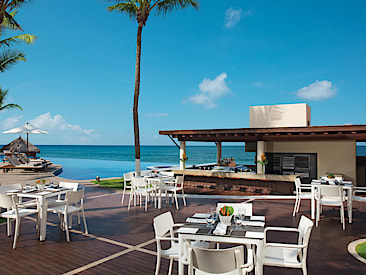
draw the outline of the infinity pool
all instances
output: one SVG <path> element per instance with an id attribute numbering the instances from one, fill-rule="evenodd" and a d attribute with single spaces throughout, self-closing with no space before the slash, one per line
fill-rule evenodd
<path id="1" fill-rule="evenodd" d="M 63 165 L 63 172 L 57 176 L 65 178 L 78 180 L 95 179 L 98 175 L 100 178 L 115 177 L 122 177 L 124 172 L 135 171 L 135 165 L 134 161 L 121 161 L 99 160 L 82 159 L 60 158 L 46 158 L 51 160 L 53 163 Z M 168 165 L 165 163 L 141 162 L 141 169 L 144 170 L 149 166 L 156 165 Z"/>

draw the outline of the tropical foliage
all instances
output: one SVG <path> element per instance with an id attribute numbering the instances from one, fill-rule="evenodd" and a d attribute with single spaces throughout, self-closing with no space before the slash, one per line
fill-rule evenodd
<path id="1" fill-rule="evenodd" d="M 3 38 L 5 31 L 14 31 L 18 32 L 23 30 L 19 23 L 14 19 L 17 13 L 16 9 L 30 1 L 26 0 L 0 0 L 0 73 L 4 72 L 10 68 L 15 64 L 20 61 L 27 61 L 24 53 L 11 47 L 20 43 L 30 44 L 34 42 L 36 38 L 33 34 L 20 34 L 10 37 Z M 0 86 L 0 111 L 6 109 L 19 108 L 21 111 L 22 109 L 18 104 L 10 104 L 4 105 L 4 102 L 9 90 L 3 90 Z"/>
<path id="2" fill-rule="evenodd" d="M 8 109 L 12 109 L 17 108 L 21 110 L 22 110 L 21 106 L 20 106 L 16 104 L 8 104 L 4 105 L 7 94 L 8 94 L 8 90 L 3 90 L 0 86 L 0 111 L 2 111 Z"/>
<path id="3" fill-rule="evenodd" d="M 134 132 L 136 173 L 140 176 L 140 145 L 139 132 L 138 109 L 140 86 L 140 72 L 141 50 L 141 40 L 142 30 L 146 23 L 151 12 L 154 10 L 157 15 L 164 14 L 178 9 L 182 9 L 190 7 L 197 9 L 199 8 L 199 1 L 195 0 L 108 0 L 116 3 L 108 8 L 109 11 L 116 11 L 125 14 L 138 23 L 137 36 L 136 56 L 135 75 L 135 84 L 134 95 L 133 112 Z"/>

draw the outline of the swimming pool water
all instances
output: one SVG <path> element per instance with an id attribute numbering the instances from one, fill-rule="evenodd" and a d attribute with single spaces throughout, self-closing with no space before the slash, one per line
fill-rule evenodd
<path id="1" fill-rule="evenodd" d="M 49 158 L 54 164 L 59 164 L 63 166 L 63 172 L 57 176 L 65 178 L 78 180 L 95 179 L 98 175 L 100 178 L 115 177 L 122 177 L 124 172 L 135 171 L 135 165 L 134 161 L 122 161 L 100 160 L 81 159 L 63 158 Z M 164 163 L 141 162 L 141 169 L 143 170 L 147 169 L 147 166 L 158 165 L 168 165 Z"/>

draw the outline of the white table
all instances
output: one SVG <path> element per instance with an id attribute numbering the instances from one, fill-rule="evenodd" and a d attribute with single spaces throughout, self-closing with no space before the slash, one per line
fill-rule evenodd
<path id="1" fill-rule="evenodd" d="M 37 199 L 39 203 L 39 211 L 38 215 L 40 224 L 40 241 L 44 241 L 46 239 L 47 215 L 47 198 L 64 194 L 71 190 L 65 189 L 60 189 L 62 190 L 54 191 L 41 191 L 25 193 L 21 192 L 15 194 L 19 197 Z"/>
<path id="2" fill-rule="evenodd" d="M 179 251 L 178 274 L 180 275 L 184 275 L 184 265 L 183 261 L 184 247 L 184 240 L 201 241 L 207 241 L 227 243 L 238 244 L 243 244 L 241 245 L 250 244 L 257 246 L 256 247 L 255 275 L 263 275 L 263 265 L 264 239 L 259 239 L 249 238 L 234 236 L 224 236 L 192 234 L 180 234 L 178 235 L 179 239 Z"/>
<path id="3" fill-rule="evenodd" d="M 173 177 L 165 176 L 158 176 L 156 177 L 147 177 L 147 180 L 149 184 L 154 184 L 156 189 L 158 192 L 158 209 L 161 209 L 161 202 L 162 192 L 161 192 L 163 188 L 163 182 L 171 179 Z"/>
<path id="4" fill-rule="evenodd" d="M 352 223 L 352 211 L 353 191 L 353 187 L 354 187 L 352 183 L 345 183 L 342 187 L 347 193 L 347 209 L 349 221 L 349 223 Z M 315 195 L 317 191 L 316 189 L 322 184 L 317 182 L 312 182 L 311 185 L 311 218 L 314 219 L 315 219 Z"/>

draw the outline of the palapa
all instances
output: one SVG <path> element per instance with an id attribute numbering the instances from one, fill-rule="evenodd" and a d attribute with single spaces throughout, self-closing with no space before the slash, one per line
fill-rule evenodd
<path id="1" fill-rule="evenodd" d="M 27 142 L 21 137 L 19 137 L 11 142 L 7 145 L 3 146 L 0 150 L 2 152 L 7 151 L 23 153 L 27 153 Z M 40 149 L 30 143 L 28 143 L 28 155 L 31 156 L 36 156 L 37 153 L 40 153 Z"/>

